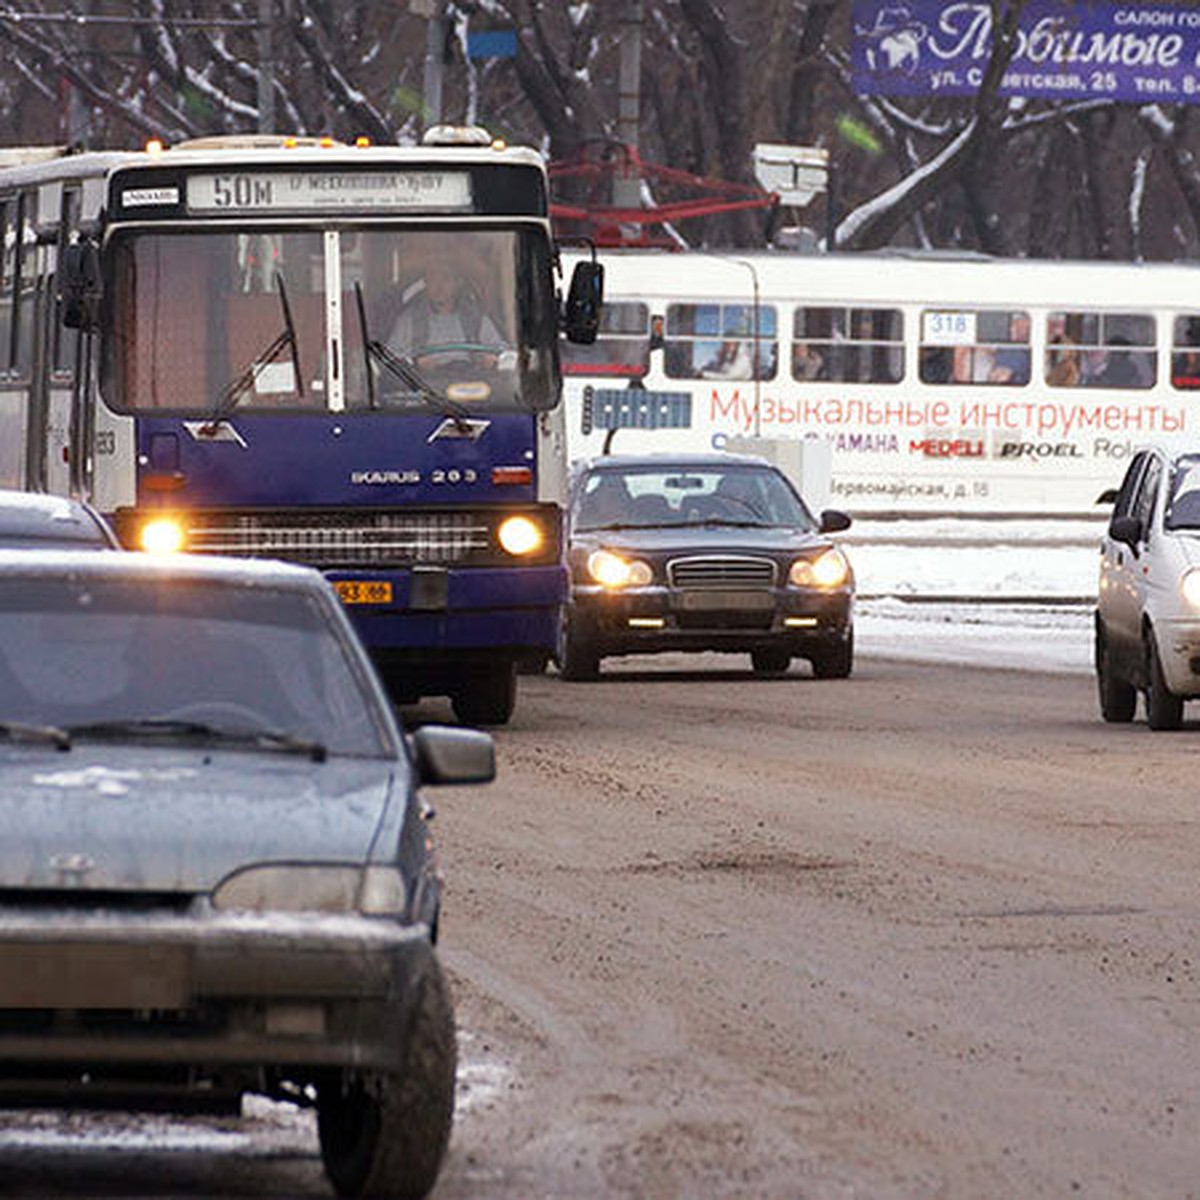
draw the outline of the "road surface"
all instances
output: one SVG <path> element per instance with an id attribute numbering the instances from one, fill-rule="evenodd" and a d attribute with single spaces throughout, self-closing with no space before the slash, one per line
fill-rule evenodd
<path id="1" fill-rule="evenodd" d="M 815 682 L 800 665 L 782 680 L 756 680 L 737 658 L 670 658 L 608 662 L 598 684 L 525 677 L 514 723 L 497 734 L 502 774 L 493 787 L 436 793 L 446 895 L 441 941 L 462 1025 L 463 1087 L 454 1137 L 436 1196 L 443 1200 L 585 1197 L 798 1197 L 829 1200 L 949 1197 L 1182 1197 L 1200 1194 L 1200 999 L 1196 987 L 1200 898 L 1200 722 L 1172 735 L 1100 723 L 1089 677 L 862 658 L 851 680 Z M 244 1140 L 192 1145 L 123 1149 L 109 1126 L 15 1125 L 0 1142 L 0 1196 L 309 1196 L 325 1189 L 305 1125 L 271 1110 Z M 449 720 L 449 708 L 431 701 L 408 715 Z"/>

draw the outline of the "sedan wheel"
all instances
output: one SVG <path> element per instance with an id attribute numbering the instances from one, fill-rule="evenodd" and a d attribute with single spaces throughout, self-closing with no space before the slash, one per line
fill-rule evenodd
<path id="1" fill-rule="evenodd" d="M 775 648 L 752 651 L 751 658 L 754 673 L 762 675 L 780 675 L 786 673 L 790 664 L 791 656 L 787 651 Z"/>
<path id="2" fill-rule="evenodd" d="M 853 666 L 854 638 L 852 629 L 842 642 L 813 653 L 810 659 L 815 677 L 819 679 L 840 679 L 850 677 Z"/>
<path id="3" fill-rule="evenodd" d="M 589 681 L 598 678 L 600 666 L 600 656 L 596 651 L 593 644 L 583 636 L 573 631 L 573 624 L 568 615 L 564 616 L 561 639 L 559 667 L 561 677 L 568 681 Z"/>
<path id="4" fill-rule="evenodd" d="M 1147 631 L 1147 658 L 1149 685 L 1145 695 L 1146 718 L 1148 726 L 1154 730 L 1177 730 L 1182 723 L 1183 699 L 1169 691 L 1164 676 L 1153 632 Z"/>
<path id="5" fill-rule="evenodd" d="M 1107 643 L 1103 637 L 1098 636 L 1096 646 L 1096 668 L 1101 712 L 1104 720 L 1111 723 L 1124 723 L 1132 721 L 1135 714 L 1137 695 L 1135 687 L 1115 673 Z"/>
<path id="6" fill-rule="evenodd" d="M 453 1012 L 445 981 L 437 961 L 431 958 L 408 1021 L 398 1021 L 397 1036 L 405 1038 L 404 1066 L 394 1073 L 340 1075 L 318 1089 L 318 1131 L 322 1158 L 329 1179 L 339 1196 L 424 1197 L 433 1189 L 449 1139 L 454 1105 L 456 1048 Z"/>

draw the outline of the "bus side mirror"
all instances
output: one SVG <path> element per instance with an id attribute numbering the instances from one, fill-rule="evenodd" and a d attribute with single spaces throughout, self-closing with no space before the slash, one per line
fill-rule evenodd
<path id="1" fill-rule="evenodd" d="M 93 243 L 84 242 L 68 246 L 63 249 L 56 279 L 56 293 L 63 325 L 68 328 L 92 330 L 98 326 L 102 284 L 99 251 Z"/>
<path id="2" fill-rule="evenodd" d="M 577 263 L 573 271 L 563 317 L 563 327 L 569 341 L 580 344 L 593 344 L 598 336 L 603 296 L 604 267 L 599 263 L 591 261 Z"/>

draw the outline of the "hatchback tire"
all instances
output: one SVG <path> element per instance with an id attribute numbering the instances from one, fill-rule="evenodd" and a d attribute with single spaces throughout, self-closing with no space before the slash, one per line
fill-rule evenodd
<path id="1" fill-rule="evenodd" d="M 1100 708 L 1104 721 L 1111 723 L 1127 723 L 1133 720 L 1136 710 L 1137 692 L 1134 686 L 1116 674 L 1106 640 L 1098 635 L 1096 645 L 1096 669 Z"/>
<path id="2" fill-rule="evenodd" d="M 1152 631 L 1148 630 L 1146 636 L 1146 646 L 1148 685 L 1145 695 L 1145 704 L 1147 725 L 1154 730 L 1176 730 L 1182 724 L 1183 699 L 1170 691 L 1164 677 L 1156 642 Z"/>
<path id="3" fill-rule="evenodd" d="M 571 682 L 579 682 L 595 680 L 599 674 L 601 657 L 597 652 L 592 642 L 572 629 L 572 622 L 569 617 L 564 617 L 562 628 L 559 662 L 559 669 L 562 679 Z"/>
<path id="4" fill-rule="evenodd" d="M 852 629 L 842 642 L 813 653 L 810 659 L 814 675 L 818 679 L 842 679 L 850 676 L 853 668 L 854 638 Z"/>
<path id="5" fill-rule="evenodd" d="M 760 675 L 775 676 L 784 674 L 788 671 L 792 656 L 785 650 L 777 648 L 769 648 L 754 651 L 750 654 L 754 673 Z"/>

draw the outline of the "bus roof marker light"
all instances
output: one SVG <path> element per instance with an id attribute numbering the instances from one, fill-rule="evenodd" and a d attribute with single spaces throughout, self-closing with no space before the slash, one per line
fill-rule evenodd
<path id="1" fill-rule="evenodd" d="M 163 153 L 165 149 L 165 143 L 159 138 L 151 138 L 146 141 L 144 148 L 145 152 L 150 155 L 157 155 Z"/>
<path id="2" fill-rule="evenodd" d="M 335 139 L 327 135 L 320 138 L 319 145 L 322 148 L 331 148 L 336 144 Z"/>
<path id="3" fill-rule="evenodd" d="M 361 135 L 356 138 L 354 143 L 357 148 L 368 148 L 372 145 L 370 137 L 361 136 Z"/>

